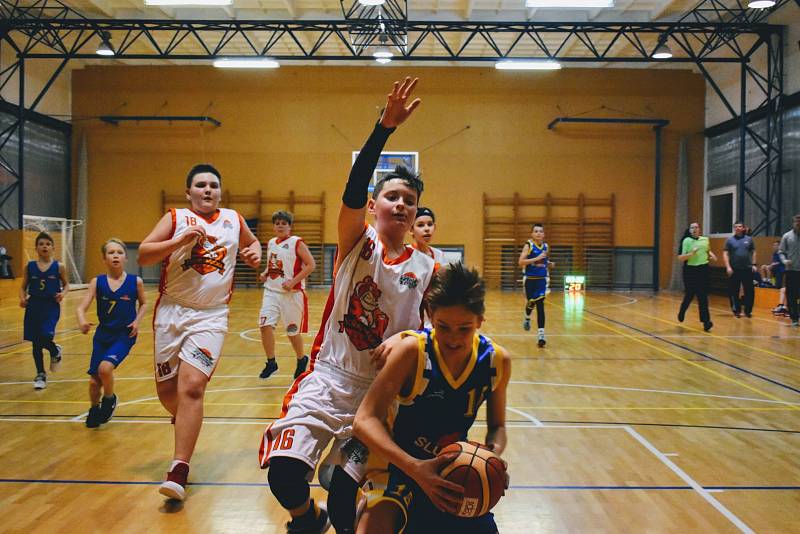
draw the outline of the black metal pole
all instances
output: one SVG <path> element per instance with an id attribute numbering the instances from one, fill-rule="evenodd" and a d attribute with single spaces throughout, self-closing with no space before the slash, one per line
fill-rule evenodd
<path id="1" fill-rule="evenodd" d="M 654 243 L 653 250 L 653 264 L 652 268 L 653 282 L 653 291 L 658 291 L 660 287 L 659 282 L 660 267 L 659 263 L 660 259 L 660 208 L 661 194 L 660 190 L 661 186 L 661 153 L 662 131 L 661 125 L 654 128 L 655 134 L 655 164 L 654 187 L 654 230 L 653 239 Z"/>
<path id="2" fill-rule="evenodd" d="M 24 193 L 25 189 L 24 166 L 25 116 L 25 59 L 20 57 L 18 70 L 19 82 L 18 111 L 18 167 L 17 171 L 18 207 L 18 228 L 21 230 L 24 226 L 23 218 L 24 212 Z"/>
<path id="3" fill-rule="evenodd" d="M 740 95 L 739 136 L 739 182 L 737 202 L 737 209 L 736 220 L 744 221 L 745 214 L 746 167 L 745 166 L 746 145 L 747 105 L 746 100 L 747 94 L 746 92 L 747 78 L 746 64 L 742 62 L 740 68 Z"/>

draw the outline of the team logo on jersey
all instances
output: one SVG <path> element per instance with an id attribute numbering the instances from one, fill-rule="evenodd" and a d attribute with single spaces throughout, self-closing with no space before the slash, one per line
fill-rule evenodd
<path id="1" fill-rule="evenodd" d="M 201 362 L 204 366 L 209 367 L 213 365 L 213 358 L 210 351 L 204 348 L 195 348 L 190 354 L 193 358 Z"/>
<path id="2" fill-rule="evenodd" d="M 371 276 L 367 275 L 364 279 L 356 284 L 349 300 L 348 311 L 339 323 L 339 332 L 345 332 L 353 345 L 359 350 L 366 350 L 375 348 L 381 343 L 389 321 L 389 316 L 380 309 L 380 301 L 381 291 Z"/>
<path id="3" fill-rule="evenodd" d="M 120 298 L 120 300 L 125 301 L 129 301 L 131 300 L 129 296 L 129 295 L 125 294 L 127 295 L 122 295 Z"/>
<path id="4" fill-rule="evenodd" d="M 287 250 L 289 249 L 289 247 L 288 243 L 285 243 L 280 247 Z"/>
<path id="5" fill-rule="evenodd" d="M 229 219 L 225 219 L 223 222 L 223 228 L 226 229 L 232 229 L 233 227 L 233 225 Z"/>
<path id="6" fill-rule="evenodd" d="M 447 446 L 460 440 L 461 434 L 462 433 L 456 432 L 444 435 L 435 440 L 430 439 L 426 436 L 418 436 L 414 441 L 415 445 L 431 455 L 436 456 Z"/>
<path id="7" fill-rule="evenodd" d="M 298 324 L 292 323 L 286 327 L 287 336 L 288 335 L 292 336 L 297 334 L 299 330 Z"/>
<path id="8" fill-rule="evenodd" d="M 270 279 L 274 280 L 280 278 L 284 276 L 283 266 L 283 262 L 279 259 L 275 253 L 270 253 L 268 260 L 268 267 L 267 274 Z"/>
<path id="9" fill-rule="evenodd" d="M 359 254 L 360 258 L 366 261 L 370 259 L 374 251 L 375 246 L 375 242 L 371 238 L 367 238 Z"/>
<path id="10" fill-rule="evenodd" d="M 342 446 L 342 450 L 352 462 L 359 464 L 366 464 L 369 453 L 368 448 L 356 438 L 351 438 Z"/>
<path id="11" fill-rule="evenodd" d="M 202 243 L 197 243 L 192 249 L 190 257 L 183 263 L 182 268 L 185 271 L 191 268 L 200 274 L 205 275 L 218 270 L 220 275 L 224 274 L 225 269 L 224 260 L 227 255 L 227 249 L 221 245 L 217 245 L 217 238 L 208 234 Z"/>
<path id="12" fill-rule="evenodd" d="M 402 275 L 399 280 L 400 285 L 405 285 L 412 289 L 417 288 L 419 281 L 416 276 L 413 272 L 407 272 Z"/>

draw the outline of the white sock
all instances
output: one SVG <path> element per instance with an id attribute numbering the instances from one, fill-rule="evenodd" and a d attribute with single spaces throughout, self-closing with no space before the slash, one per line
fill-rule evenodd
<path id="1" fill-rule="evenodd" d="M 174 459 L 170 467 L 170 471 L 172 471 L 178 464 L 183 463 L 187 465 L 190 465 L 186 461 L 178 459 Z"/>
<path id="2" fill-rule="evenodd" d="M 545 328 L 538 328 L 538 333 L 539 337 L 544 337 Z"/>

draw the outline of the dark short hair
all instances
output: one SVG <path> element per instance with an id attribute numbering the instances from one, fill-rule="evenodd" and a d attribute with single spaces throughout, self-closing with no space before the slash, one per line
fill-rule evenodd
<path id="1" fill-rule="evenodd" d="M 47 233 L 42 231 L 36 236 L 35 241 L 35 246 L 38 246 L 39 241 L 41 240 L 45 240 L 50 241 L 51 244 L 54 245 L 54 239 Z"/>
<path id="2" fill-rule="evenodd" d="M 734 226 L 737 225 L 743 225 L 744 227 L 744 222 L 741 220 L 737 220 L 734 222 Z"/>
<path id="3" fill-rule="evenodd" d="M 427 216 L 431 217 L 432 221 L 435 222 L 435 217 L 434 213 L 430 208 L 424 207 L 418 207 L 415 219 L 417 219 L 423 216 Z"/>
<path id="4" fill-rule="evenodd" d="M 279 210 L 272 213 L 271 220 L 273 224 L 279 220 L 283 220 L 287 222 L 291 226 L 293 223 L 293 215 L 291 212 L 284 210 Z"/>
<path id="5" fill-rule="evenodd" d="M 190 170 L 187 176 L 186 183 L 187 189 L 191 187 L 193 179 L 197 174 L 206 173 L 210 173 L 215 175 L 218 179 L 221 186 L 222 179 L 221 175 L 217 169 L 213 166 L 209 164 L 197 164 Z"/>
<path id="6" fill-rule="evenodd" d="M 544 229 L 544 224 L 539 222 L 538 222 L 531 224 L 531 230 L 535 229 L 537 227 Z"/>
<path id="7" fill-rule="evenodd" d="M 462 306 L 477 315 L 483 315 L 485 311 L 485 306 L 484 302 L 486 290 L 484 282 L 476 269 L 466 267 L 462 261 L 451 263 L 440 269 L 434 277 L 426 297 L 428 304 L 432 310 L 442 307 Z"/>
<path id="8" fill-rule="evenodd" d="M 397 165 L 393 171 L 380 179 L 376 184 L 372 193 L 373 199 L 378 197 L 386 182 L 390 180 L 397 179 L 401 180 L 406 185 L 416 191 L 417 195 L 417 200 L 418 202 L 424 189 L 424 185 L 420 175 L 412 171 L 403 165 Z"/>

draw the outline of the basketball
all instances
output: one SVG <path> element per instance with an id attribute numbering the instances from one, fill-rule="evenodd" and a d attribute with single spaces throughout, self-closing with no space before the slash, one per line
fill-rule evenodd
<path id="1" fill-rule="evenodd" d="M 457 516 L 466 518 L 482 516 L 490 511 L 505 493 L 506 470 L 503 461 L 491 451 L 470 442 L 455 442 L 440 451 L 439 456 L 458 453 L 452 462 L 443 467 L 439 475 L 451 482 L 463 486 L 464 494 Z"/>

